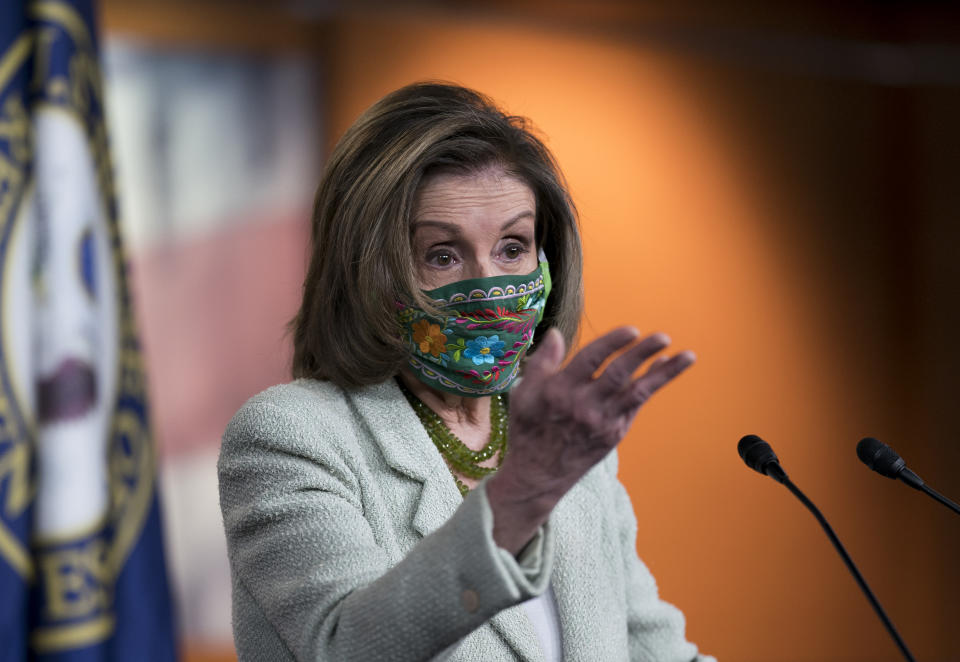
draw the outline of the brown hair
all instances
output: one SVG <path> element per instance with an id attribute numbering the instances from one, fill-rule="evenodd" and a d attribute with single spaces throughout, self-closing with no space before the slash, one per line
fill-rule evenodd
<path id="1" fill-rule="evenodd" d="M 396 314 L 396 302 L 403 301 L 431 311 L 431 303 L 418 288 L 410 242 L 410 225 L 416 192 L 425 174 L 439 171 L 474 172 L 493 164 L 530 186 L 536 201 L 536 241 L 549 260 L 553 286 L 539 330 L 557 327 L 570 347 L 576 339 L 582 306 L 582 256 L 576 212 L 557 164 L 545 145 L 531 132 L 524 118 L 506 115 L 485 96 L 460 86 L 440 83 L 414 83 L 393 92 L 370 107 L 343 135 L 330 157 L 316 195 L 312 216 L 311 257 L 305 280 L 301 308 L 291 323 L 294 347 L 292 376 L 328 380 L 347 388 L 379 383 L 398 373 L 408 355 Z"/>

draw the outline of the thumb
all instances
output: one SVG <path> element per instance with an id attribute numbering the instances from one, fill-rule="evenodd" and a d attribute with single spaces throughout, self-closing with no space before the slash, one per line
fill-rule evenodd
<path id="1" fill-rule="evenodd" d="M 560 368 L 565 352 L 565 342 L 561 333 L 555 328 L 551 327 L 547 331 L 538 345 L 537 349 L 526 361 L 523 374 L 524 378 L 536 381 L 544 378 L 556 372 Z"/>

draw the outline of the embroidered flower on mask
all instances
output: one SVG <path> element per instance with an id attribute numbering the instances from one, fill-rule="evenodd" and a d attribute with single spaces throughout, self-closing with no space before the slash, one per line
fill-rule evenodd
<path id="1" fill-rule="evenodd" d="M 503 356 L 505 343 L 499 340 L 498 334 L 490 336 L 481 336 L 467 341 L 467 346 L 463 354 L 466 358 L 471 358 L 475 365 L 493 364 L 495 358 L 499 358 Z"/>
<path id="2" fill-rule="evenodd" d="M 441 327 L 436 324 L 432 324 L 427 320 L 420 320 L 412 325 L 414 342 L 418 345 L 421 352 L 425 354 L 430 354 L 435 357 L 439 357 L 441 353 L 445 350 L 447 338 L 443 333 Z"/>

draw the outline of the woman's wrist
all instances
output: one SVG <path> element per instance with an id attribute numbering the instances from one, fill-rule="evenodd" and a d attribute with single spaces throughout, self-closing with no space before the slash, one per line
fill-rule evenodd
<path id="1" fill-rule="evenodd" d="M 529 483 L 517 480 L 506 464 L 495 475 L 488 480 L 485 489 L 493 516 L 493 537 L 496 544 L 516 556 L 533 537 L 541 525 L 545 523 L 559 499 L 549 493 L 536 493 L 531 491 Z"/>

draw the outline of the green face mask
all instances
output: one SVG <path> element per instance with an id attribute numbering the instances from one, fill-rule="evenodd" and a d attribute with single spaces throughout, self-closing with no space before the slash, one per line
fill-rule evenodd
<path id="1" fill-rule="evenodd" d="M 397 312 L 403 328 L 403 338 L 410 349 L 409 366 L 417 377 L 431 387 L 457 395 L 479 397 L 505 392 L 512 386 L 518 374 L 520 361 L 532 344 L 536 325 L 542 318 L 551 283 L 547 262 L 541 255 L 539 266 L 529 274 L 491 277 L 463 280 L 424 292 L 446 316 L 438 319 L 415 307 L 404 306 Z"/>

